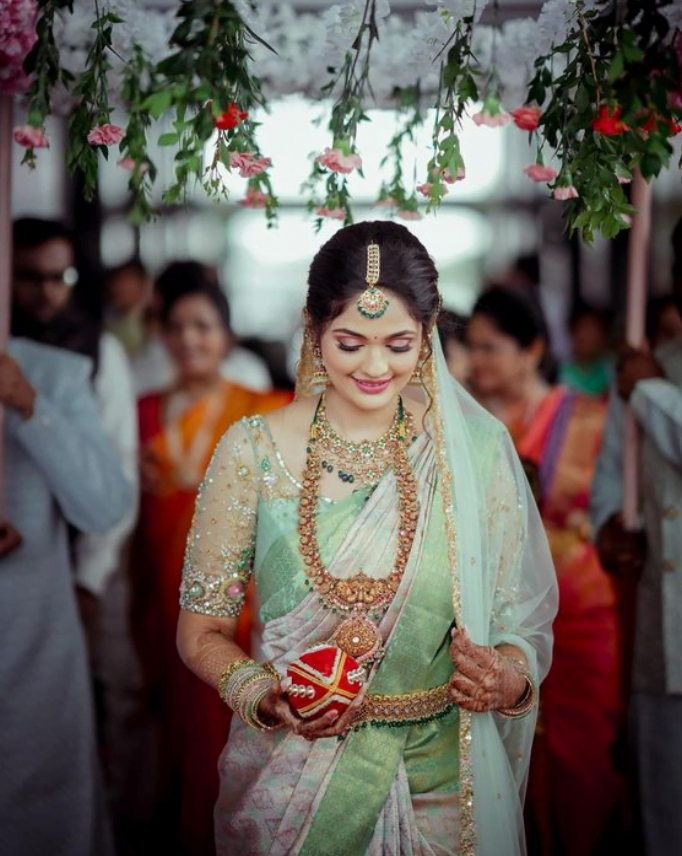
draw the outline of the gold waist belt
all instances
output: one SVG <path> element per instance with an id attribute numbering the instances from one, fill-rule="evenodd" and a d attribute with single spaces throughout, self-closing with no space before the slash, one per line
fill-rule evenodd
<path id="1" fill-rule="evenodd" d="M 358 711 L 357 726 L 372 725 L 383 725 L 394 726 L 418 724 L 442 717 L 456 706 L 449 693 L 449 684 L 443 684 L 430 689 L 397 695 L 368 694 Z"/>

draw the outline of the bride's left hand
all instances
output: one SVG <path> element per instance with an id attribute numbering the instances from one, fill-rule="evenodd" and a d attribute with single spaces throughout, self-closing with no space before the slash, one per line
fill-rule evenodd
<path id="1" fill-rule="evenodd" d="M 493 647 L 481 646 L 472 642 L 464 629 L 454 631 L 450 650 L 450 654 L 455 670 L 450 682 L 450 694 L 454 702 L 465 710 L 478 713 L 517 706 L 526 689 L 526 680 L 513 663 Z"/>

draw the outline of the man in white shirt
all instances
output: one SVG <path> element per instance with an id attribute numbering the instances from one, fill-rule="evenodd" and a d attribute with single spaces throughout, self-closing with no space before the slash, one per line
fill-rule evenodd
<path id="1" fill-rule="evenodd" d="M 106 532 L 118 523 L 133 500 L 131 489 L 97 418 L 97 404 L 89 379 L 93 366 L 87 358 L 23 339 L 11 339 L 8 354 L 0 354 L 0 404 L 6 408 L 5 434 L 2 438 L 6 466 L 3 511 L 23 539 L 12 551 L 0 555 L 0 853 L 60 856 L 109 856 L 113 851 L 100 787 L 86 646 L 76 611 L 67 525 L 88 533 Z"/>

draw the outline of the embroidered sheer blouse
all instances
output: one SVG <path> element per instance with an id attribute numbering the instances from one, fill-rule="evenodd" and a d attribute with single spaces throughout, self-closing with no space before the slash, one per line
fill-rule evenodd
<path id="1" fill-rule="evenodd" d="M 259 500 L 273 506 L 280 500 L 296 500 L 301 486 L 290 473 L 273 441 L 267 424 L 261 416 L 243 419 L 230 428 L 217 446 L 198 495 L 195 513 L 187 544 L 180 598 L 181 607 L 189 611 L 220 617 L 237 617 L 242 609 L 249 580 L 252 574 L 256 543 L 256 525 Z"/>

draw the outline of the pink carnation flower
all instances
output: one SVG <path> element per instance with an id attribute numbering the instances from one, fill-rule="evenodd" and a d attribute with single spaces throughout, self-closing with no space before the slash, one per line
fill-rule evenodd
<path id="1" fill-rule="evenodd" d="M 230 166 L 238 170 L 241 177 L 250 178 L 260 174 L 271 166 L 271 159 L 266 157 L 256 158 L 254 153 L 242 153 L 234 152 L 230 154 Z"/>
<path id="2" fill-rule="evenodd" d="M 49 140 L 43 128 L 37 128 L 29 125 L 15 127 L 13 133 L 15 141 L 20 145 L 26 148 L 45 148 L 49 147 Z"/>
<path id="3" fill-rule="evenodd" d="M 258 189 L 251 187 L 247 188 L 246 196 L 238 203 L 243 207 L 256 209 L 260 209 L 265 207 L 268 201 L 269 197 Z"/>
<path id="4" fill-rule="evenodd" d="M 532 164 L 523 169 L 526 176 L 535 182 L 542 183 L 551 181 L 557 177 L 557 171 L 550 167 L 539 164 Z"/>
<path id="5" fill-rule="evenodd" d="M 391 196 L 387 196 L 382 199 L 380 199 L 375 202 L 373 207 L 378 208 L 391 208 L 396 206 L 396 200 Z"/>
<path id="6" fill-rule="evenodd" d="M 123 169 L 130 172 L 136 171 L 142 175 L 147 173 L 149 168 L 147 163 L 143 161 L 138 162 L 130 157 L 126 157 L 117 161 L 117 165 Z"/>
<path id="7" fill-rule="evenodd" d="M 466 176 L 466 171 L 464 167 L 460 166 L 457 171 L 454 177 L 451 174 L 446 168 L 443 172 L 443 179 L 446 184 L 452 184 L 458 181 L 463 180 Z"/>
<path id="8" fill-rule="evenodd" d="M 346 154 L 340 149 L 327 147 L 324 152 L 316 158 L 317 162 L 322 166 L 330 170 L 338 173 L 347 174 L 351 173 L 354 169 L 358 169 L 362 167 L 362 159 L 358 154 L 354 153 Z"/>
<path id="9" fill-rule="evenodd" d="M 501 110 L 499 98 L 495 92 L 489 92 L 485 99 L 481 111 L 472 116 L 474 123 L 479 126 L 498 127 L 506 125 L 510 120 L 510 116 Z"/>
<path id="10" fill-rule="evenodd" d="M 87 141 L 90 145 L 112 146 L 121 142 L 125 135 L 125 129 L 112 124 L 106 123 L 102 125 L 93 127 L 88 134 Z"/>
<path id="11" fill-rule="evenodd" d="M 426 197 L 429 197 L 431 190 L 434 184 L 430 182 L 426 182 L 416 186 L 416 191 Z M 446 184 L 453 183 L 453 182 L 444 176 L 444 181 Z M 447 187 L 443 187 L 444 194 L 447 194 L 449 192 Z"/>
<path id="12" fill-rule="evenodd" d="M 345 220 L 346 213 L 344 209 L 340 207 L 332 208 L 331 209 L 325 206 L 320 206 L 314 211 L 318 216 L 332 219 L 341 220 Z"/>
<path id="13" fill-rule="evenodd" d="M 542 114 L 539 108 L 525 105 L 510 111 L 510 114 L 513 119 L 516 126 L 523 130 L 532 131 L 537 129 Z"/>
<path id="14" fill-rule="evenodd" d="M 553 195 L 556 200 L 563 201 L 579 197 L 578 192 L 575 187 L 571 185 L 572 186 L 559 186 L 554 188 Z"/>
<path id="15" fill-rule="evenodd" d="M 37 7 L 37 0 L 3 0 L 0 4 L 0 93 L 11 95 L 27 90 L 29 81 L 23 70 L 23 62 L 36 41 L 35 22 Z"/>
<path id="16" fill-rule="evenodd" d="M 404 220 L 409 221 L 416 221 L 422 219 L 422 215 L 420 212 L 413 210 L 403 209 L 396 212 L 397 216 Z"/>
<path id="17" fill-rule="evenodd" d="M 510 119 L 509 115 L 500 111 L 496 113 L 489 113 L 485 109 L 471 116 L 476 126 L 499 127 L 504 126 L 509 123 Z"/>

